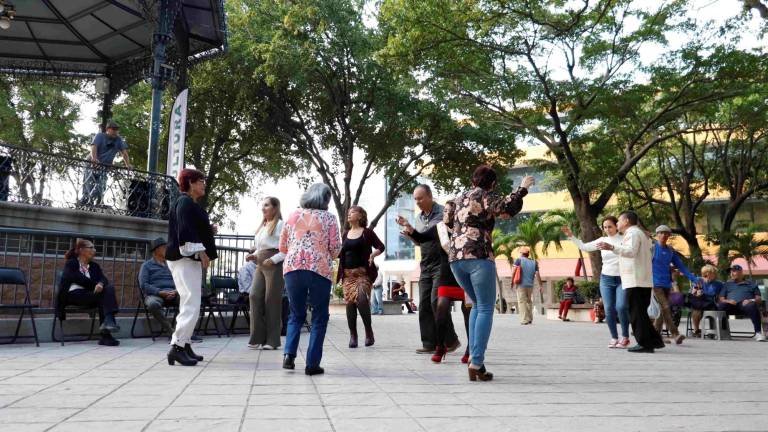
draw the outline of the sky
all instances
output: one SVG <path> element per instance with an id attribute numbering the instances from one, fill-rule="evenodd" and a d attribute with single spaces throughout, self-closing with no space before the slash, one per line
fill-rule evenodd
<path id="1" fill-rule="evenodd" d="M 252 185 L 252 192 L 241 197 L 239 214 L 230 215 L 229 219 L 234 222 L 234 230 L 227 227 L 221 230 L 226 233 L 253 234 L 261 220 L 261 199 L 266 196 L 276 196 L 280 198 L 284 216 L 298 206 L 302 190 L 298 185 L 297 178 L 288 177 L 277 182 L 266 182 Z M 716 24 L 740 13 L 742 2 L 738 0 L 691 0 L 690 17 L 703 22 L 712 20 Z M 100 106 L 83 98 L 78 102 L 81 106 L 80 119 L 75 126 L 76 132 L 85 135 L 92 135 L 98 132 L 98 123 L 95 119 Z M 747 49 L 760 46 L 766 48 L 766 39 L 759 41 L 757 37 L 762 20 L 753 12 L 748 33 L 742 35 L 743 39 L 740 43 L 740 48 Z M 367 185 L 362 205 L 370 204 L 375 207 L 375 195 L 384 193 L 383 180 L 377 179 Z M 665 52 L 658 47 L 648 46 L 641 51 L 640 55 L 643 62 L 655 60 Z M 674 35 L 670 38 L 670 44 L 673 48 L 686 42 L 688 36 Z M 146 143 L 129 143 L 129 145 L 146 146 Z M 651 4 L 651 0 L 641 0 L 646 3 Z M 663 2 L 653 1 L 658 4 Z"/>

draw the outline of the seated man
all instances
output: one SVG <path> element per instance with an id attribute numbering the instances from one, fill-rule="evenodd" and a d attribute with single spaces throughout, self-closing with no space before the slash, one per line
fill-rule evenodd
<path id="1" fill-rule="evenodd" d="M 162 238 L 156 238 L 151 244 L 151 248 L 152 258 L 142 264 L 139 274 L 139 284 L 145 299 L 145 303 L 148 310 L 161 325 L 163 331 L 172 334 L 174 330 L 163 311 L 163 307 L 169 307 L 173 306 L 178 307 L 179 303 L 179 297 L 175 287 L 171 272 L 167 265 L 165 257 L 166 249 L 166 241 Z"/>
<path id="2" fill-rule="evenodd" d="M 739 314 L 748 316 L 752 322 L 756 333 L 755 338 L 756 341 L 765 341 L 765 337 L 762 333 L 761 317 L 760 308 L 761 298 L 759 289 L 754 281 L 745 279 L 742 267 L 739 265 L 732 265 L 730 271 L 732 279 L 726 282 L 719 294 L 717 308 L 729 314 Z"/>
<path id="3" fill-rule="evenodd" d="M 249 296 L 257 267 L 256 262 L 256 257 L 255 253 L 250 255 L 246 256 L 246 262 L 238 271 L 238 290 L 240 295 L 236 302 L 237 303 L 247 304 L 249 301 Z"/>

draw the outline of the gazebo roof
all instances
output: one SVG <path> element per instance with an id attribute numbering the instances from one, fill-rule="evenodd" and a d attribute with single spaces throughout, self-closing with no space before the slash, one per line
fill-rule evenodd
<path id="1" fill-rule="evenodd" d="M 44 75 L 67 75 L 89 77 L 105 75 L 117 78 L 117 87 L 121 88 L 144 77 L 152 61 L 152 46 L 160 0 L 4 0 L 15 7 L 16 13 L 9 30 L 0 30 L 0 73 Z M 187 59 L 191 62 L 226 50 L 226 24 L 222 0 L 169 0 L 170 5 L 180 2 L 176 26 L 188 36 L 189 49 Z M 168 64 L 178 64 L 180 51 L 172 44 L 169 51 Z"/>

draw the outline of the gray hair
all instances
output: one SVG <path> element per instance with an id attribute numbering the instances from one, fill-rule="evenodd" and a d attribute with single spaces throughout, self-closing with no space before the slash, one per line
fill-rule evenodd
<path id="1" fill-rule="evenodd" d="M 323 183 L 315 183 L 310 186 L 302 195 L 300 199 L 300 207 L 307 209 L 311 209 L 328 210 L 328 206 L 331 198 L 331 191 L 330 187 Z"/>

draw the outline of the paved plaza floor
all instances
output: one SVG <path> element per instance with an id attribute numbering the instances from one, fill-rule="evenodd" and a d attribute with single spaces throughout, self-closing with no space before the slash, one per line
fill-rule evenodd
<path id="1" fill-rule="evenodd" d="M 546 321 L 540 318 L 531 326 L 519 326 L 517 315 L 496 315 L 486 365 L 495 375 L 494 382 L 469 382 L 458 351 L 441 364 L 432 364 L 428 356 L 414 354 L 420 344 L 417 315 L 374 317 L 376 346 L 349 350 L 345 317 L 332 315 L 323 360 L 326 375 L 305 377 L 303 354 L 308 338 L 303 332 L 296 372 L 281 369 L 281 351 L 249 351 L 245 335 L 229 338 L 208 337 L 194 348 L 207 359 L 196 367 L 168 366 L 165 357 L 167 343 L 148 339 L 125 339 L 119 348 L 100 347 L 95 343 L 27 345 L 0 346 L 0 431 L 296 431 L 393 431 L 397 432 L 418 431 L 768 431 L 768 342 L 688 340 L 681 346 L 670 346 L 651 355 L 608 349 L 606 325 Z"/>

